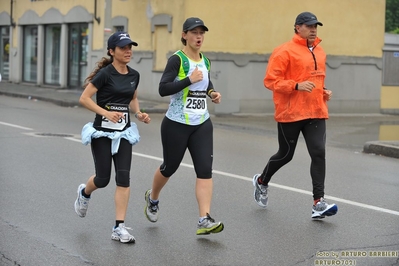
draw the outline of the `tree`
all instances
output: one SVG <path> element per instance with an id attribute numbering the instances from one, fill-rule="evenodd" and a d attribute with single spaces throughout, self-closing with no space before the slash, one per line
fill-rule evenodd
<path id="1" fill-rule="evenodd" d="M 385 32 L 399 34 L 399 0 L 386 0 L 386 9 L 385 28 Z"/>

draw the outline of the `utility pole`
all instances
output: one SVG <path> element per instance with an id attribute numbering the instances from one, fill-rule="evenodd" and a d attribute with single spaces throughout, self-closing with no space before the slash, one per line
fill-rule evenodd
<path id="1" fill-rule="evenodd" d="M 104 6 L 104 40 L 105 46 L 104 44 L 105 55 L 107 52 L 107 42 L 113 31 L 112 24 L 112 0 L 103 0 L 105 1 Z"/>

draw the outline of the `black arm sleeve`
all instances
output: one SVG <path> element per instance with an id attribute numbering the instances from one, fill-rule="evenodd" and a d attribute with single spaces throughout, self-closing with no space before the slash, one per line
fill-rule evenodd
<path id="1" fill-rule="evenodd" d="M 164 71 L 160 81 L 159 88 L 159 93 L 161 97 L 172 95 L 182 90 L 192 84 L 190 80 L 189 77 L 187 77 L 179 81 L 175 82 L 175 78 L 177 77 L 180 67 L 181 62 L 180 57 L 176 55 L 172 55 L 168 60 L 167 64 Z"/>
<path id="2" fill-rule="evenodd" d="M 213 83 L 211 81 L 211 73 L 209 70 L 208 74 L 208 78 L 209 82 L 207 89 L 207 92 L 206 92 L 209 97 L 212 98 L 211 95 L 211 93 L 215 91 L 214 88 Z M 209 61 L 209 64 L 211 64 L 211 61 Z"/>
<path id="3" fill-rule="evenodd" d="M 210 72 L 209 75 L 209 82 L 207 90 L 207 92 L 206 92 L 209 97 L 211 97 L 211 96 L 210 94 L 215 91 L 212 83 L 210 79 Z"/>

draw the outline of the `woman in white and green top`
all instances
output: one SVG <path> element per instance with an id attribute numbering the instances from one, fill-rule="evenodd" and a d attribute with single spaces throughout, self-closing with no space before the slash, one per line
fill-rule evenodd
<path id="1" fill-rule="evenodd" d="M 159 92 L 161 96 L 171 96 L 170 104 L 161 126 L 161 136 L 163 148 L 163 163 L 156 171 L 151 189 L 147 190 L 145 194 L 146 203 L 145 212 L 146 217 L 152 222 L 156 222 L 158 218 L 158 198 L 162 189 L 169 179 L 177 170 L 183 158 L 187 147 L 190 152 L 197 177 L 196 182 L 196 196 L 198 204 L 200 217 L 197 227 L 197 235 L 222 232 L 224 226 L 222 222 L 217 222 L 209 216 L 213 189 L 212 173 L 213 151 L 213 126 L 208 112 L 206 96 L 210 97 L 214 103 L 220 103 L 221 99 L 220 93 L 215 91 L 210 80 L 210 61 L 200 51 L 204 38 L 205 33 L 208 29 L 201 19 L 192 17 L 187 19 L 183 25 L 182 40 L 184 48 L 178 51 L 170 57 L 166 66 L 159 85 Z"/>

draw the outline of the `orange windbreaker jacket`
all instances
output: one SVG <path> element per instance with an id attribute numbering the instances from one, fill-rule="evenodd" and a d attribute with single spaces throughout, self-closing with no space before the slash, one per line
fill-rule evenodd
<path id="1" fill-rule="evenodd" d="M 292 122 L 314 118 L 328 118 L 328 111 L 326 99 L 324 99 L 323 93 L 325 76 L 326 60 L 326 54 L 320 45 L 321 39 L 317 38 L 314 43 L 313 53 L 307 46 L 307 40 L 300 37 L 299 35 L 295 34 L 292 40 L 281 45 L 274 50 L 269 60 L 264 81 L 264 86 L 273 91 L 273 99 L 275 106 L 275 120 L 278 122 Z M 316 86 L 311 93 L 303 91 L 299 91 L 295 89 L 297 83 L 304 81 L 310 81 L 314 82 Z"/>

